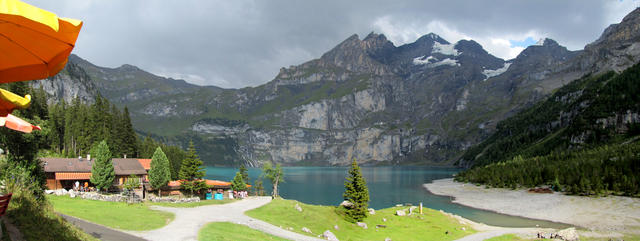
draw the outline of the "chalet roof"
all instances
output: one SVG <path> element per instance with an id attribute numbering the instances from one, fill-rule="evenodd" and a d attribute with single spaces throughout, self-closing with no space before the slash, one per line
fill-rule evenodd
<path id="1" fill-rule="evenodd" d="M 91 172 L 91 164 L 94 160 L 90 161 L 84 158 L 41 158 L 42 164 L 44 168 L 45 172 Z"/>
<path id="2" fill-rule="evenodd" d="M 45 172 L 51 172 L 55 173 L 64 172 L 91 172 L 91 167 L 95 159 L 88 160 L 85 158 L 41 158 L 42 164 L 44 167 Z M 138 175 L 147 174 L 147 172 L 137 159 L 129 158 L 113 158 L 112 161 L 116 175 L 129 175 L 133 174 Z"/>
<path id="3" fill-rule="evenodd" d="M 113 158 L 112 161 L 114 165 L 115 173 L 117 175 L 126 175 L 137 174 L 135 175 L 142 174 L 147 174 L 147 172 L 137 159 L 127 158 Z"/>
<path id="4" fill-rule="evenodd" d="M 143 167 L 146 170 L 150 170 L 150 164 L 152 160 L 153 159 L 137 159 Z"/>

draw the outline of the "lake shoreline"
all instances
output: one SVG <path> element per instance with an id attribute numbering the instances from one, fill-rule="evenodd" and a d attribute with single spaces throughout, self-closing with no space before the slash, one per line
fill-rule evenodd
<path id="1" fill-rule="evenodd" d="M 469 207 L 503 214 L 531 219 L 549 221 L 561 224 L 568 224 L 600 232 L 637 232 L 640 227 L 640 199 L 635 198 L 614 196 L 596 198 L 576 196 L 568 196 L 560 193 L 546 194 L 540 194 L 530 193 L 525 190 L 514 190 L 498 188 L 488 188 L 471 184 L 455 182 L 452 178 L 446 178 L 423 184 L 424 188 L 435 195 L 453 197 L 452 202 Z"/>

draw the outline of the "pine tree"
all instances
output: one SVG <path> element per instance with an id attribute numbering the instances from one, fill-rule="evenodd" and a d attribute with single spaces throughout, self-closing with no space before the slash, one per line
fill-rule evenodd
<path id="1" fill-rule="evenodd" d="M 254 187 L 255 195 L 260 196 L 264 196 L 264 188 L 262 179 L 258 179 L 254 181 Z"/>
<path id="2" fill-rule="evenodd" d="M 239 172 L 237 172 L 234 178 L 231 183 L 231 188 L 235 191 L 243 191 L 247 190 L 247 186 L 242 177 L 242 174 Z"/>
<path id="3" fill-rule="evenodd" d="M 349 171 L 348 170 L 349 175 L 346 179 L 345 184 L 345 191 L 343 195 L 344 199 L 352 203 L 353 205 L 351 208 L 346 210 L 346 213 L 349 218 L 358 222 L 363 220 L 367 216 L 367 212 L 369 199 L 369 192 L 367 187 L 366 182 L 355 159 L 354 159 L 351 167 Z"/>
<path id="4" fill-rule="evenodd" d="M 166 186 L 170 179 L 169 163 L 166 156 L 160 147 L 157 147 L 153 155 L 152 160 L 150 164 L 149 177 L 149 182 L 152 187 L 153 188 L 158 190 L 158 195 L 161 196 L 160 188 Z"/>
<path id="5" fill-rule="evenodd" d="M 107 142 L 103 140 L 96 146 L 91 154 L 95 157 L 95 161 L 92 165 L 92 175 L 90 181 L 101 191 L 106 191 L 112 184 L 115 177 L 115 173 L 113 165 L 111 159 L 111 154 L 108 147 Z"/>
<path id="6" fill-rule="evenodd" d="M 190 191 L 193 196 L 194 191 L 198 191 L 206 186 L 202 183 L 205 182 L 201 179 L 205 176 L 205 172 L 202 166 L 203 162 L 199 158 L 196 152 L 194 145 L 191 140 L 188 148 L 187 157 L 182 161 L 182 165 L 180 169 L 180 178 L 182 181 L 182 187 L 186 190 Z"/>
<path id="7" fill-rule="evenodd" d="M 137 137 L 132 125 L 130 117 L 128 108 L 125 106 L 120 123 L 123 133 L 121 132 L 123 145 L 122 149 L 124 154 L 128 154 L 126 155 L 132 157 L 138 156 L 138 150 L 136 145 L 136 141 Z"/>
<path id="8" fill-rule="evenodd" d="M 250 183 L 249 175 L 248 174 L 248 170 L 245 165 L 244 163 L 240 165 L 239 171 L 240 173 L 245 184 L 246 182 L 246 184 Z"/>

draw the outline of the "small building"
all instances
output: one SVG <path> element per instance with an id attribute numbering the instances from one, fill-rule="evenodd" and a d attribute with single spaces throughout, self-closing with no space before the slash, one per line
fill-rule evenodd
<path id="1" fill-rule="evenodd" d="M 72 189 L 77 181 L 83 187 L 93 187 L 90 181 L 91 173 L 91 167 L 95 160 L 87 156 L 87 158 L 41 158 L 41 163 L 45 171 L 47 188 L 53 190 L 64 188 L 65 189 Z M 146 177 L 147 172 L 139 160 L 132 158 L 114 158 L 112 160 L 116 177 L 115 177 L 112 188 L 121 189 L 123 185 L 131 175 L 135 175 L 141 184 Z"/>

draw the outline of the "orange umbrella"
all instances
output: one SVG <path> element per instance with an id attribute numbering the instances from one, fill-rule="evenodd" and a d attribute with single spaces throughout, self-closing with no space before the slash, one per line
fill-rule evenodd
<path id="1" fill-rule="evenodd" d="M 74 46 L 82 25 L 82 21 L 64 18 L 58 18 L 55 14 L 16 0 L 0 0 L 0 52 L 2 56 L 0 60 L 0 83 L 5 83 L 28 80 L 43 79 L 55 75 L 63 69 Z"/>
<path id="2" fill-rule="evenodd" d="M 35 126 L 17 117 L 10 114 L 9 114 L 5 117 L 0 117 L 0 126 L 4 126 L 8 128 L 26 133 L 30 133 L 34 130 L 41 130 L 40 126 Z"/>

